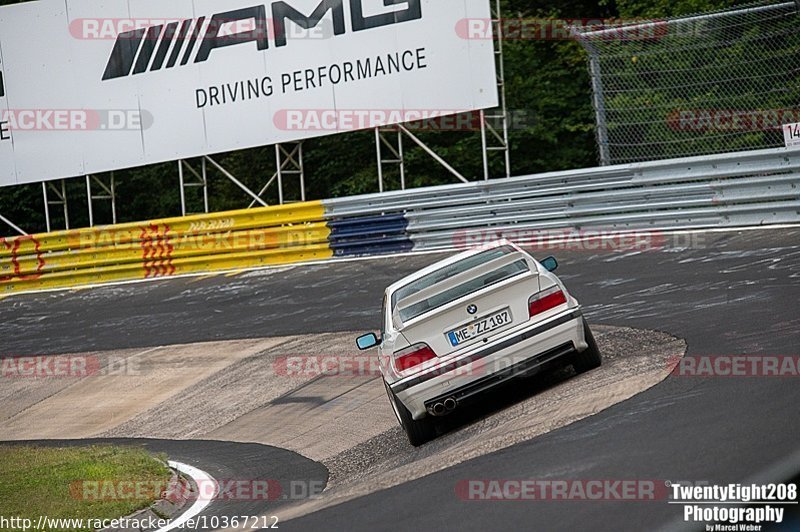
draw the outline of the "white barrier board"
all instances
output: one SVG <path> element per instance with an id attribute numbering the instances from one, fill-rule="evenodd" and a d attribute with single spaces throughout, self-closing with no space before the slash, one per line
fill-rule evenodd
<path id="1" fill-rule="evenodd" d="M 0 8 L 0 186 L 58 179 L 290 141 L 498 105 L 492 39 L 470 39 L 465 27 L 491 18 L 488 0 L 290 0 L 260 3 L 256 0 L 44 0 Z"/>

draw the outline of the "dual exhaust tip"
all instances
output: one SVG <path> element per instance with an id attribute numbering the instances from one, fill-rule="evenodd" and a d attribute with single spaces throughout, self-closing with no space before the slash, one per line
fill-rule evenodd
<path id="1" fill-rule="evenodd" d="M 441 416 L 451 412 L 458 406 L 458 404 L 454 397 L 448 397 L 444 401 L 435 403 L 430 409 L 431 413 L 436 416 Z"/>

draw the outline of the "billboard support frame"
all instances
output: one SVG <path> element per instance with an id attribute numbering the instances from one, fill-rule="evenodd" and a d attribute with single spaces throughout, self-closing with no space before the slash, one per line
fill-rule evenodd
<path id="1" fill-rule="evenodd" d="M 427 153 L 450 173 L 464 183 L 469 183 L 470 181 L 466 178 L 440 156 L 431 148 L 428 146 L 416 136 L 412 133 L 402 124 L 398 124 L 397 126 L 402 133 L 403 133 Z"/>
<path id="2" fill-rule="evenodd" d="M 283 184 L 283 179 L 285 175 L 297 177 L 299 181 L 300 195 L 300 202 L 306 202 L 305 177 L 305 168 L 303 158 L 303 141 L 296 141 L 294 142 L 281 143 L 275 145 L 278 191 L 279 197 L 279 204 L 283 205 L 286 203 Z M 292 146 L 287 150 L 286 146 Z"/>
<path id="3" fill-rule="evenodd" d="M 277 179 L 278 175 L 277 170 L 258 194 L 259 197 L 261 197 Z M 253 199 L 247 208 L 250 209 L 254 208 L 257 202 Z"/>
<path id="4" fill-rule="evenodd" d="M 28 236 L 28 233 L 27 233 L 1 214 L 0 215 L 0 220 L 20 234 L 20 235 L 24 236 Z"/>
<path id="5" fill-rule="evenodd" d="M 42 186 L 44 206 L 46 225 L 48 233 L 52 231 L 50 212 L 50 206 L 63 206 L 63 211 L 66 230 L 70 230 L 68 206 L 68 199 L 66 191 L 66 179 L 60 179 L 61 191 L 56 187 L 53 181 L 42 182 Z M 49 187 L 57 199 L 53 201 L 49 199 L 48 189 Z"/>
<path id="6" fill-rule="evenodd" d="M 181 210 L 182 216 L 187 216 L 187 211 L 186 190 L 196 188 L 202 188 L 203 196 L 204 213 L 209 214 L 209 208 L 208 184 L 207 173 L 207 164 L 203 158 L 201 165 L 201 173 L 199 173 L 184 159 L 178 161 L 178 168 L 180 188 Z M 197 181 L 186 181 L 184 171 L 184 164 L 191 174 L 197 178 Z"/>
<path id="7" fill-rule="evenodd" d="M 491 177 L 489 161 L 491 155 L 495 153 L 503 153 L 504 178 L 511 178 L 511 164 L 509 134 L 509 118 L 506 92 L 502 18 L 502 10 L 500 0 L 492 0 L 491 9 L 493 35 L 497 43 L 494 51 L 496 67 L 499 107 L 488 110 L 480 110 L 481 140 L 484 180 L 488 181 Z M 380 194 L 385 191 L 384 166 L 397 165 L 400 174 L 401 190 L 406 190 L 406 172 L 403 142 L 403 134 L 406 134 L 458 179 L 464 182 L 470 182 L 419 139 L 410 133 L 402 124 L 387 128 L 375 127 L 375 134 L 379 189 Z M 386 135 L 397 131 L 397 141 L 394 145 Z M 383 151 L 384 147 L 392 154 L 384 159 Z M 498 127 L 491 121 L 500 121 Z"/>
<path id="8" fill-rule="evenodd" d="M 487 181 L 491 178 L 489 160 L 491 154 L 502 153 L 504 160 L 504 177 L 511 178 L 511 164 L 509 134 L 509 125 L 505 77 L 504 49 L 503 42 L 504 38 L 500 0 L 495 0 L 492 9 L 492 17 L 493 35 L 497 43 L 495 51 L 495 59 L 497 75 L 497 87 L 500 104 L 498 108 L 492 109 L 488 115 L 486 110 L 480 110 L 482 151 L 483 159 L 484 180 Z M 489 121 L 499 121 L 499 128 Z M 492 139 L 495 143 L 490 142 Z"/>
<path id="9" fill-rule="evenodd" d="M 231 173 L 209 156 L 203 156 L 203 161 L 207 161 L 238 187 L 252 198 L 263 207 L 269 206 L 267 203 Z"/>
<path id="10" fill-rule="evenodd" d="M 379 192 L 383 193 L 385 188 L 384 175 L 384 165 L 396 165 L 399 171 L 401 191 L 406 189 L 405 157 L 402 132 L 396 128 L 385 128 L 375 127 L 375 139 L 377 152 L 378 168 L 378 176 Z M 388 136 L 391 133 L 396 133 L 396 144 L 392 143 Z M 383 151 L 383 145 L 390 153 L 389 158 L 384 158 Z"/>
<path id="11" fill-rule="evenodd" d="M 94 201 L 108 200 L 110 203 L 112 219 L 112 224 L 117 224 L 116 193 L 116 185 L 114 172 L 110 172 L 109 181 L 108 185 L 95 175 L 88 175 L 85 177 L 86 181 L 87 201 L 89 220 L 89 226 L 94 228 L 94 210 L 93 205 Z M 95 195 L 92 190 L 92 181 L 94 181 L 103 192 L 99 194 Z"/>
<path id="12" fill-rule="evenodd" d="M 415 135 L 402 124 L 397 124 L 388 128 L 374 127 L 375 133 L 376 153 L 379 178 L 379 190 L 381 193 L 385 191 L 385 186 L 383 170 L 383 166 L 387 164 L 395 164 L 399 166 L 401 170 L 401 182 L 402 190 L 405 190 L 405 152 L 403 148 L 402 139 L 404 135 L 422 149 L 441 166 L 460 181 L 464 183 L 470 183 L 470 181 L 465 177 L 423 141 Z M 397 130 L 398 138 L 398 142 L 397 149 L 384 137 L 384 133 Z M 384 159 L 382 145 L 387 146 L 392 154 L 397 159 Z"/>
<path id="13" fill-rule="evenodd" d="M 283 204 L 285 198 L 283 184 L 283 175 L 298 175 L 301 197 L 301 201 L 305 201 L 306 195 L 306 190 L 305 186 L 306 182 L 305 167 L 303 159 L 303 147 L 304 141 L 283 143 L 275 146 L 276 171 L 258 193 L 257 196 L 262 197 L 272 185 L 274 182 L 278 181 L 279 204 Z M 257 203 L 254 199 L 247 208 L 252 209 Z M 294 146 L 289 151 L 282 147 L 288 145 Z"/>
<path id="14" fill-rule="evenodd" d="M 199 186 L 203 188 L 203 204 L 205 212 L 209 212 L 207 163 L 211 164 L 252 199 L 251 207 L 256 205 L 269 206 L 261 197 L 275 179 L 278 183 L 278 193 L 280 205 L 286 202 L 283 179 L 287 175 L 297 175 L 299 179 L 301 202 L 306 200 L 305 184 L 306 180 L 303 158 L 303 141 L 288 141 L 275 144 L 277 173 L 265 186 L 261 193 L 256 194 L 227 170 L 208 155 L 200 155 L 203 168 L 200 177 L 187 160 L 178 159 L 182 215 L 187 216 L 187 204 L 186 189 Z M 405 191 L 406 181 L 405 149 L 403 145 L 406 136 L 461 182 L 471 182 L 403 124 L 397 124 L 395 131 L 397 148 L 388 151 L 393 154 L 382 162 L 381 141 L 377 141 L 379 178 L 379 187 L 383 192 L 385 185 L 382 165 L 388 162 L 399 164 L 400 169 L 400 186 Z M 86 187 L 89 226 L 94 227 L 96 201 L 110 201 L 113 223 L 117 222 L 116 197 L 117 193 L 113 167 L 87 164 L 83 166 L 84 171 L 103 173 L 83 175 Z M 63 208 L 65 229 L 70 229 L 69 210 L 66 182 L 72 176 L 59 179 L 56 172 L 42 171 L 35 177 L 49 179 L 48 174 L 57 178 L 42 183 L 42 188 L 47 232 L 53 231 L 52 207 Z M 498 86 L 502 91 L 500 102 L 502 109 L 505 143 L 507 175 L 510 174 L 507 137 L 508 129 L 503 73 L 498 74 Z M 490 16 L 497 30 L 502 31 L 498 24 L 500 16 L 500 0 L 490 0 L 490 9 L 481 11 L 480 17 Z M 484 153 L 487 159 L 487 113 L 481 110 L 481 123 Z M 496 100 L 478 99 L 474 99 L 468 108 L 477 109 L 494 104 Z M 499 46 L 492 44 L 495 62 L 499 60 L 501 71 L 503 67 L 502 41 Z M 185 168 L 199 178 L 197 183 L 186 180 Z M 488 67 L 489 47 L 480 45 L 485 53 L 483 58 L 487 60 L 484 64 Z M 483 87 L 490 86 L 491 79 L 487 72 L 483 79 Z M 286 150 L 280 144 L 295 145 L 298 153 L 294 155 L 294 149 Z M 484 164 L 484 178 L 489 179 L 488 164 Z M 110 180 L 106 181 L 105 172 L 110 170 Z M 165 48 L 166 41 L 159 40 L 161 48 Z M 376 134 L 380 140 L 381 131 L 376 129 Z M 481 94 L 488 94 L 483 88 Z M 154 65 L 151 71 L 158 70 Z M 106 60 L 107 56 L 100 58 Z"/>

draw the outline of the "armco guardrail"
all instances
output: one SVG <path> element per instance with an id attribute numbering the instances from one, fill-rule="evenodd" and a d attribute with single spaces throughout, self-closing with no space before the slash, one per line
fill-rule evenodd
<path id="1" fill-rule="evenodd" d="M 508 179 L 323 201 L 328 217 L 370 216 L 403 214 L 408 223 L 407 236 L 414 249 L 454 248 L 505 234 L 518 239 L 527 232 L 566 228 L 622 231 L 725 227 L 800 222 L 800 150 L 775 149 L 762 151 L 549 173 Z"/>
<path id="2" fill-rule="evenodd" d="M 453 185 L 282 206 L 13 238 L 0 240 L 0 293 L 67 287 L 98 283 L 238 269 L 340 257 L 404 252 L 414 249 L 456 248 L 505 236 L 519 240 L 537 232 L 562 229 L 630 231 L 741 226 L 800 222 L 800 151 L 781 149 L 543 174 L 484 182 Z"/>

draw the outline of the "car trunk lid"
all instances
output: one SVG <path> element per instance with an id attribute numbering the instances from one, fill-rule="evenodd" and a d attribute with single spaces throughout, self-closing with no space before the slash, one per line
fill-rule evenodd
<path id="1" fill-rule="evenodd" d="M 394 323 L 411 346 L 421 342 L 428 344 L 440 358 L 486 341 L 528 321 L 528 298 L 540 291 L 539 274 L 536 263 L 526 255 L 507 245 L 499 251 L 483 257 L 477 256 L 466 257 L 467 264 L 460 268 L 457 262 L 439 274 L 422 282 L 418 291 L 408 290 L 396 303 L 393 314 Z"/>

